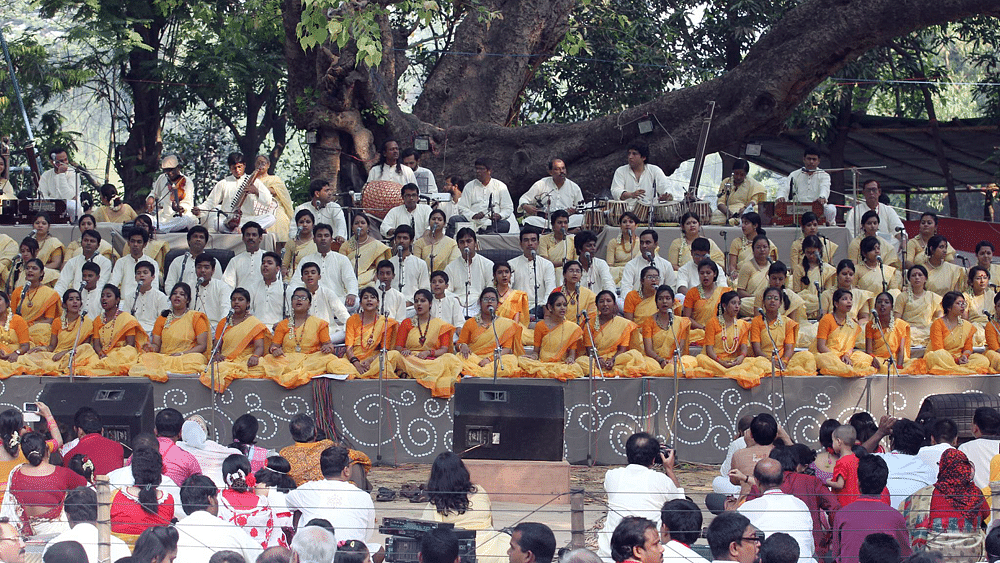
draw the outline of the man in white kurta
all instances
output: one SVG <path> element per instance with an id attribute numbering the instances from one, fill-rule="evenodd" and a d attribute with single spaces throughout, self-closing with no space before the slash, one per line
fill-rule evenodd
<path id="1" fill-rule="evenodd" d="M 569 228 L 577 228 L 583 225 L 583 215 L 577 211 L 577 206 L 584 201 L 582 191 L 578 184 L 567 178 L 567 169 L 565 163 L 559 159 L 552 159 L 549 165 L 549 176 L 536 181 L 519 200 L 517 211 L 525 214 L 524 223 L 543 229 L 550 228 L 548 216 L 555 210 L 565 210 L 569 215 Z M 539 212 L 546 215 L 540 217 Z"/>
<path id="2" fill-rule="evenodd" d="M 154 217 L 154 223 L 160 232 L 171 232 L 180 231 L 198 224 L 199 220 L 191 213 L 194 205 L 194 187 L 190 180 L 180 172 L 180 165 L 179 158 L 174 155 L 168 155 L 161 160 L 161 175 L 155 179 L 150 194 L 146 200 L 146 212 Z"/>
<path id="3" fill-rule="evenodd" d="M 473 234 L 468 231 L 460 231 L 458 246 L 460 255 L 445 268 L 445 272 L 449 277 L 449 286 L 463 307 L 465 316 L 470 317 L 477 315 L 480 309 L 478 300 L 481 292 L 485 287 L 493 285 L 492 269 L 494 265 L 492 261 L 476 253 L 475 246 L 476 240 Z"/>
<path id="4" fill-rule="evenodd" d="M 825 218 L 828 224 L 832 225 L 836 224 L 836 208 L 828 202 L 831 182 L 829 174 L 825 171 L 818 168 L 820 161 L 820 157 L 816 149 L 806 149 L 803 156 L 803 167 L 792 172 L 785 181 L 781 183 L 777 192 L 777 202 L 783 202 L 787 200 L 798 203 L 810 203 L 817 202 L 823 205 Z"/>
<path id="5" fill-rule="evenodd" d="M 412 254 L 412 229 L 405 224 L 396 230 L 393 242 L 393 247 L 396 253 L 390 259 L 396 273 L 391 285 L 405 297 L 408 304 L 412 305 L 414 293 L 419 289 L 430 289 L 430 282 L 427 262 Z"/>
<path id="6" fill-rule="evenodd" d="M 121 310 L 126 311 L 136 318 L 140 325 L 147 334 L 151 334 L 154 325 L 161 312 L 170 308 L 170 302 L 168 297 L 153 285 L 155 278 L 151 261 L 140 262 L 143 266 L 136 267 L 137 292 L 123 293 L 120 306 Z"/>
<path id="7" fill-rule="evenodd" d="M 476 178 L 466 184 L 457 205 L 459 216 L 450 218 L 449 223 L 462 220 L 472 222 L 477 232 L 492 231 L 503 233 L 509 232 L 514 211 L 514 207 L 508 187 L 502 182 L 492 177 L 490 163 L 484 159 L 478 159 L 475 168 Z"/>
<path id="8" fill-rule="evenodd" d="M 880 232 L 888 233 L 890 237 L 897 237 L 903 228 L 903 224 L 895 210 L 891 207 L 880 202 L 881 190 L 877 180 L 872 179 L 865 182 L 862 189 L 864 200 L 846 213 L 845 220 L 845 225 L 850 232 L 852 237 L 858 236 L 862 231 L 861 219 L 867 211 L 875 210 L 879 217 Z"/>
<path id="9" fill-rule="evenodd" d="M 615 293 L 617 289 L 608 263 L 603 259 L 597 257 L 597 238 L 592 232 L 584 231 L 574 237 L 574 243 L 578 259 L 583 269 L 580 284 L 597 294 L 605 290 Z"/>
<path id="10" fill-rule="evenodd" d="M 260 277 L 260 269 L 261 261 L 264 251 L 260 250 L 263 233 L 259 225 L 255 224 L 245 224 L 241 227 L 242 233 L 242 238 L 245 248 L 245 252 L 236 255 L 229 261 L 222 279 L 232 288 L 247 287 Z"/>
<path id="11" fill-rule="evenodd" d="M 231 294 L 234 288 L 230 286 L 224 281 L 214 277 L 215 262 L 210 256 L 203 254 L 197 261 L 196 266 L 198 277 L 205 281 L 192 289 L 194 293 L 191 309 L 205 313 L 211 325 L 213 335 L 218 323 L 225 318 L 231 307 Z"/>
<path id="12" fill-rule="evenodd" d="M 624 266 L 620 283 L 620 298 L 624 299 L 630 291 L 637 290 L 641 287 L 641 272 L 644 267 L 652 265 L 659 270 L 661 285 L 667 285 L 676 290 L 677 281 L 675 272 L 671 263 L 657 253 L 658 234 L 650 229 L 641 233 L 639 238 L 640 254 L 636 256 Z"/>
<path id="13" fill-rule="evenodd" d="M 242 528 L 218 517 L 218 487 L 205 475 L 191 476 L 182 486 L 180 501 L 185 512 L 189 515 L 173 527 L 178 531 L 177 560 L 189 563 L 207 563 L 216 551 L 229 550 L 239 554 L 248 562 L 255 561 L 262 551 L 261 542 L 255 540 Z"/>
<path id="14" fill-rule="evenodd" d="M 390 209 L 387 213 L 380 227 L 380 232 L 384 238 L 392 238 L 397 227 L 401 225 L 406 225 L 412 228 L 416 236 L 421 236 L 428 227 L 430 214 L 432 209 L 429 205 L 418 203 L 419 197 L 419 192 L 415 184 L 404 185 L 401 191 L 403 204 Z"/>
<path id="15" fill-rule="evenodd" d="M 286 495 L 285 502 L 290 511 L 300 513 L 299 522 L 305 523 L 315 518 L 325 519 L 332 524 L 338 541 L 357 540 L 369 543 L 375 532 L 375 511 L 371 495 L 349 482 L 350 458 L 346 448 L 334 446 L 324 451 L 320 457 L 320 467 L 324 480 L 308 481 Z"/>
<path id="16" fill-rule="evenodd" d="M 432 170 L 419 166 L 420 153 L 411 148 L 402 151 L 402 164 L 412 169 L 421 194 L 431 194 L 439 192 Z"/>
<path id="17" fill-rule="evenodd" d="M 289 239 L 292 240 L 296 237 L 298 228 L 296 224 L 295 217 L 300 210 L 307 209 L 312 213 L 315 225 L 323 223 L 330 225 L 333 231 L 334 240 L 341 243 L 345 241 L 348 235 L 348 229 L 346 219 L 342 207 L 334 201 L 334 192 L 328 180 L 322 179 L 314 179 L 310 183 L 311 200 L 295 207 L 291 221 Z"/>
<path id="18" fill-rule="evenodd" d="M 345 331 L 346 323 L 350 315 L 341 299 L 331 291 L 321 284 L 321 274 L 314 268 L 310 267 L 304 270 L 303 286 L 289 286 L 287 292 L 287 309 L 292 312 L 292 300 L 296 289 L 303 287 L 309 291 L 312 296 L 309 310 L 309 314 L 325 321 L 329 324 L 330 340 L 336 345 L 342 344 L 345 339 Z"/>
<path id="19" fill-rule="evenodd" d="M 188 230 L 187 237 L 188 250 L 183 254 L 174 258 L 168 267 L 164 285 L 165 290 L 169 291 L 176 283 L 181 282 L 187 283 L 192 290 L 198 282 L 195 262 L 198 256 L 203 253 L 208 241 L 209 233 L 203 226 L 197 225 Z M 223 271 L 217 260 L 213 257 L 215 264 L 213 278 L 222 279 Z"/>
<path id="20" fill-rule="evenodd" d="M 135 266 L 140 261 L 146 261 L 154 267 L 154 279 L 159 279 L 159 267 L 157 262 L 143 253 L 144 248 L 148 242 L 148 234 L 140 229 L 134 229 L 130 232 L 128 240 L 129 254 L 124 255 L 115 262 L 109 282 L 119 288 L 123 298 L 127 295 L 133 294 L 137 286 L 135 275 Z"/>
<path id="21" fill-rule="evenodd" d="M 611 191 L 614 197 L 619 200 L 629 200 L 646 205 L 683 199 L 685 192 L 684 185 L 669 181 L 666 175 L 660 167 L 646 163 L 649 155 L 647 146 L 639 144 L 631 144 L 627 150 L 627 164 L 620 167 L 615 171 L 611 186 Z"/>
<path id="22" fill-rule="evenodd" d="M 245 287 L 251 294 L 251 310 L 253 315 L 270 329 L 273 330 L 274 326 L 292 313 L 286 298 L 288 286 L 280 277 L 280 259 L 275 253 L 267 252 L 262 256 L 259 278 L 251 282 L 249 287 Z"/>
<path id="23" fill-rule="evenodd" d="M 404 185 L 411 183 L 416 184 L 416 179 L 412 169 L 407 166 L 403 166 L 400 157 L 400 150 L 397 142 L 390 140 L 383 143 L 382 158 L 379 163 L 372 167 L 369 172 L 367 182 L 382 181 L 389 181 Z"/>
<path id="24" fill-rule="evenodd" d="M 192 213 L 197 217 L 204 217 L 203 224 L 219 232 L 230 233 L 237 231 L 227 222 L 235 216 L 234 201 L 244 180 L 245 168 L 242 155 L 238 153 L 231 153 L 228 158 L 230 174 L 218 182 L 201 205 L 192 208 Z M 270 190 L 258 179 L 246 187 L 247 194 L 239 210 L 242 214 L 237 228 L 251 221 L 261 225 L 261 228 L 266 229 L 274 225 L 276 220 L 274 215 L 256 211 L 269 209 L 272 202 Z"/>
<path id="25" fill-rule="evenodd" d="M 799 563 L 816 563 L 813 557 L 814 549 L 813 520 L 809 508 L 803 501 L 792 495 L 785 493 L 780 489 L 784 476 L 781 465 L 778 461 L 768 458 L 759 461 L 754 470 L 754 475 L 762 492 L 759 498 L 744 503 L 737 511 L 747 517 L 753 526 L 766 534 L 781 532 L 789 534 L 796 540 L 800 548 Z"/>
<path id="26" fill-rule="evenodd" d="M 313 239 L 318 251 L 302 258 L 299 262 L 299 266 L 293 274 L 289 285 L 294 288 L 303 286 L 303 278 L 302 269 L 303 265 L 309 262 L 315 262 L 320 268 L 320 284 L 329 290 L 343 302 L 349 311 L 357 306 L 357 298 L 359 291 L 358 282 L 350 259 L 344 255 L 331 250 L 333 235 L 330 229 L 320 227 L 315 229 Z"/>
<path id="27" fill-rule="evenodd" d="M 98 283 L 101 288 L 110 280 L 113 268 L 111 261 L 99 253 L 98 249 L 100 245 L 101 236 L 96 230 L 87 230 L 81 237 L 82 253 L 68 259 L 64 264 L 61 270 L 59 279 L 54 288 L 57 294 L 61 297 L 68 288 L 79 289 L 83 280 L 82 273 L 83 265 L 89 262 L 97 264 L 101 268 Z"/>
<path id="28" fill-rule="evenodd" d="M 537 305 L 535 296 L 543 305 L 556 286 L 555 268 L 551 261 L 537 254 L 539 242 L 538 230 L 532 229 L 521 230 L 520 237 L 520 243 L 522 254 L 508 261 L 511 271 L 511 288 L 524 292 L 528 295 L 529 309 L 533 315 Z"/>
<path id="29" fill-rule="evenodd" d="M 66 201 L 68 214 L 71 220 L 75 221 L 80 209 L 78 202 L 78 195 L 82 189 L 81 178 L 81 173 L 75 169 L 71 170 L 67 152 L 61 148 L 56 148 L 50 156 L 53 168 L 42 173 L 39 179 L 38 190 L 41 199 L 57 199 Z"/>

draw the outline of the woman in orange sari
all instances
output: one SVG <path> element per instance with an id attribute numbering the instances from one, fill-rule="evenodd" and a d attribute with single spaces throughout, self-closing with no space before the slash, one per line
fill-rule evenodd
<path id="1" fill-rule="evenodd" d="M 4 379 L 16 373 L 21 373 L 20 369 L 19 357 L 28 353 L 30 345 L 28 326 L 21 317 L 13 313 L 8 305 L 8 296 L 0 290 L 0 379 Z"/>
<path id="2" fill-rule="evenodd" d="M 660 376 L 673 375 L 673 361 L 676 349 L 681 351 L 679 367 L 683 370 L 685 377 L 694 377 L 694 373 L 687 376 L 687 372 L 697 369 L 697 359 L 687 354 L 691 319 L 674 315 L 675 297 L 673 289 L 666 285 L 661 285 L 656 290 L 655 298 L 657 306 L 657 312 L 646 319 L 641 327 L 642 345 L 648 365 L 652 368 L 648 375 Z M 655 368 L 648 360 L 656 364 Z"/>
<path id="3" fill-rule="evenodd" d="M 52 334 L 49 345 L 45 347 L 37 346 L 29 350 L 27 354 L 19 358 L 17 373 L 33 375 L 60 375 L 68 373 L 71 352 L 76 342 L 79 354 L 80 346 L 85 346 L 89 354 L 93 355 L 93 349 L 89 344 L 93 331 L 93 319 L 81 316 L 82 301 L 80 292 L 75 289 L 67 289 L 63 296 L 63 315 L 52 323 Z"/>
<path id="4" fill-rule="evenodd" d="M 490 312 L 490 307 L 497 303 L 499 295 L 495 288 L 488 287 L 483 289 L 479 299 L 480 313 L 475 317 L 468 319 L 463 326 L 457 341 L 459 358 L 463 363 L 462 374 L 466 376 L 485 377 L 492 377 L 495 348 L 498 340 L 501 352 L 499 376 L 508 377 L 519 377 L 523 374 L 518 365 L 518 357 L 524 354 L 521 335 L 522 325 L 511 320 L 501 317 L 494 317 Z"/>
<path id="5" fill-rule="evenodd" d="M 716 316 L 720 297 L 730 289 L 726 287 L 717 287 L 717 282 L 719 271 L 718 265 L 710 259 L 705 259 L 698 267 L 700 286 L 689 289 L 684 299 L 683 316 L 691 319 L 691 331 L 688 342 L 701 345 L 705 342 L 705 329 L 710 320 Z"/>
<path id="6" fill-rule="evenodd" d="M 380 367 L 379 355 L 383 346 L 387 349 L 386 360 L 383 373 L 385 377 L 395 378 L 395 369 L 400 354 L 393 349 L 399 323 L 390 317 L 379 315 L 379 292 L 370 286 L 361 290 L 359 297 L 361 309 L 347 320 L 345 343 L 347 350 L 344 358 L 333 358 L 328 362 L 327 369 L 329 373 L 349 375 L 353 378 L 363 378 L 370 379 L 379 377 Z"/>
<path id="7" fill-rule="evenodd" d="M 414 317 L 405 319 L 401 324 L 396 337 L 396 350 L 402 355 L 396 368 L 399 373 L 404 373 L 431 391 L 433 397 L 448 398 L 454 394 L 454 385 L 460 377 L 462 362 L 451 351 L 456 328 L 440 319 L 432 317 L 430 311 L 433 296 L 428 289 L 420 289 L 415 292 L 413 301 L 415 313 Z M 507 263 L 498 263 L 505 267 Z"/>
<path id="8" fill-rule="evenodd" d="M 25 275 L 26 285 L 19 291 L 14 293 L 10 305 L 15 311 L 28 324 L 30 337 L 34 344 L 42 346 L 49 344 L 52 332 L 52 321 L 61 315 L 59 295 L 52 288 L 43 285 L 44 267 L 42 261 L 36 258 L 28 261 L 25 267 Z"/>
<path id="9" fill-rule="evenodd" d="M 529 302 L 527 294 L 523 291 L 512 289 L 510 285 L 512 272 L 508 263 L 499 261 L 493 264 L 493 271 L 495 286 L 499 295 L 499 303 L 496 310 L 496 316 L 514 320 L 522 325 L 522 345 L 531 345 L 533 341 L 533 331 L 528 327 L 530 320 Z"/>
<path id="10" fill-rule="evenodd" d="M 217 344 L 217 350 L 209 362 L 214 364 L 214 382 L 213 378 L 213 366 L 209 365 L 200 377 L 202 383 L 220 393 L 224 391 L 233 380 L 246 378 L 261 379 L 267 377 L 259 361 L 268 349 L 271 337 L 271 333 L 263 323 L 250 313 L 251 296 L 245 288 L 236 288 L 231 294 L 231 316 L 217 325 L 214 340 Z"/>
<path id="11" fill-rule="evenodd" d="M 658 269 L 654 266 L 645 266 L 640 273 L 640 289 L 629 291 L 624 300 L 624 318 L 634 323 L 638 326 L 642 326 L 647 318 L 656 313 L 657 309 L 656 296 L 661 277 Z"/>
<path id="12" fill-rule="evenodd" d="M 86 345 L 78 347 L 76 360 L 77 372 L 82 375 L 97 376 L 127 375 L 130 367 L 138 362 L 138 351 L 147 341 L 147 336 L 135 318 L 130 314 L 119 310 L 120 290 L 112 284 L 105 284 L 101 294 L 101 305 L 104 310 L 102 314 L 95 318 L 93 324 L 93 354 Z"/>
<path id="13" fill-rule="evenodd" d="M 170 296 L 171 308 L 162 312 L 156 320 L 148 343 L 142 347 L 144 353 L 140 355 L 139 362 L 128 371 L 130 376 L 144 376 L 154 381 L 167 382 L 169 373 L 184 374 L 200 374 L 205 370 L 209 344 L 209 321 L 204 313 L 190 310 L 191 290 L 186 282 L 178 282 L 173 286 Z"/>
<path id="14" fill-rule="evenodd" d="M 895 318 L 893 307 L 893 296 L 887 292 L 880 292 L 875 299 L 875 310 L 877 317 L 870 319 L 865 331 L 866 339 L 866 353 L 873 357 L 873 366 L 880 373 L 885 374 L 889 369 L 888 358 L 892 357 L 897 370 L 901 373 L 910 373 L 906 370 L 910 357 L 910 327 L 905 321 Z"/>
<path id="15" fill-rule="evenodd" d="M 910 369 L 910 373 L 942 375 L 969 375 L 990 373 L 990 360 L 982 354 L 973 353 L 973 340 L 975 332 L 975 326 L 962 318 L 965 311 L 966 303 L 962 293 L 955 291 L 948 291 L 942 298 L 943 317 L 937 319 L 932 323 L 930 333 L 930 344 L 922 358 L 914 360 Z"/>
<path id="16" fill-rule="evenodd" d="M 656 362 L 646 357 L 636 349 L 630 349 L 634 336 L 637 341 L 641 340 L 641 332 L 636 324 L 617 315 L 617 302 L 615 294 L 607 289 L 597 294 L 598 315 L 589 318 L 589 326 L 583 325 L 583 336 L 585 349 L 578 354 L 577 363 L 585 375 L 598 375 L 621 377 L 640 377 L 659 367 Z M 599 364 L 591 361 L 590 348 L 595 348 Z"/>
<path id="17" fill-rule="evenodd" d="M 872 375 L 875 371 L 871 356 L 859 350 L 854 350 L 855 343 L 862 330 L 861 326 L 851 318 L 854 297 L 850 290 L 839 288 L 833 294 L 833 309 L 820 320 L 815 343 L 810 349 L 814 354 L 818 371 L 824 375 L 835 375 L 843 377 L 858 377 Z"/>
<path id="18" fill-rule="evenodd" d="M 991 372 L 996 373 L 1000 373 L 1000 325 L 998 319 L 1000 319 L 1000 292 L 994 298 L 994 315 L 988 319 L 985 331 L 985 339 L 986 343 L 984 355 L 989 359 Z"/>
<path id="19" fill-rule="evenodd" d="M 769 287 L 763 291 L 763 300 L 764 318 L 756 314 L 751 322 L 749 340 L 759 384 L 759 378 L 771 375 L 772 363 L 771 356 L 777 344 L 779 364 L 775 365 L 775 374 L 799 376 L 816 374 L 816 366 L 814 356 L 807 351 L 795 352 L 795 347 L 798 337 L 799 323 L 781 312 L 782 305 L 787 305 L 790 301 L 783 288 Z"/>
<path id="20" fill-rule="evenodd" d="M 334 358 L 334 346 L 331 340 L 328 322 L 309 314 L 312 296 L 308 288 L 300 287 L 295 289 L 291 297 L 292 315 L 275 325 L 273 338 L 270 346 L 270 355 L 262 358 L 261 364 L 268 378 L 289 389 L 306 384 L 314 377 L 326 373 L 329 361 Z"/>
<path id="21" fill-rule="evenodd" d="M 583 376 L 583 371 L 576 363 L 576 354 L 584 336 L 580 326 L 565 317 L 569 307 L 567 298 L 561 292 L 557 291 L 550 294 L 546 304 L 546 317 L 535 325 L 535 351 L 519 359 L 519 364 L 529 377 L 557 379 L 563 381 Z"/>
<path id="22" fill-rule="evenodd" d="M 702 353 L 697 356 L 698 368 L 694 373 L 700 377 L 727 377 L 735 380 L 744 388 L 752 387 L 759 383 L 759 376 L 753 376 L 753 362 L 745 362 L 749 352 L 749 322 L 738 318 L 741 302 L 738 292 L 730 290 L 722 294 L 719 304 L 718 315 L 710 319 L 705 329 L 705 345 Z"/>

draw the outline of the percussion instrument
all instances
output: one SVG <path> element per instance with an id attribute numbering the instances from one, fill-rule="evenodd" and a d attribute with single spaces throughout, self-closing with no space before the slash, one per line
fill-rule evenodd
<path id="1" fill-rule="evenodd" d="M 689 208 L 691 212 L 698 216 L 699 220 L 702 225 L 708 225 L 711 223 L 712 211 L 712 207 L 710 203 L 706 201 L 692 201 Z"/>
<path id="2" fill-rule="evenodd" d="M 602 208 L 593 208 L 584 210 L 584 229 L 594 231 L 599 231 L 603 229 L 606 223 L 606 211 Z"/>
<path id="3" fill-rule="evenodd" d="M 650 205 L 645 204 L 637 202 L 634 207 L 632 211 L 637 217 L 639 224 L 645 224 L 649 222 L 650 216 L 652 209 Z"/>
<path id="4" fill-rule="evenodd" d="M 771 219 L 771 224 L 777 226 L 783 226 L 798 225 L 803 214 L 810 211 L 816 213 L 817 217 L 825 218 L 823 205 L 817 202 L 808 203 L 788 202 L 774 202 L 774 214 Z"/>
<path id="5" fill-rule="evenodd" d="M 682 202 L 667 202 L 653 205 L 653 219 L 654 223 L 677 223 L 680 217 L 685 211 L 685 204 Z"/>
<path id="6" fill-rule="evenodd" d="M 609 200 L 606 205 L 607 215 L 607 224 L 611 226 L 620 226 L 620 220 L 624 213 L 629 210 L 629 202 L 618 200 Z"/>
<path id="7" fill-rule="evenodd" d="M 369 213 L 383 220 L 389 210 L 402 204 L 401 190 L 402 186 L 398 183 L 390 181 L 380 181 L 367 182 L 363 188 L 362 193 L 362 207 Z"/>

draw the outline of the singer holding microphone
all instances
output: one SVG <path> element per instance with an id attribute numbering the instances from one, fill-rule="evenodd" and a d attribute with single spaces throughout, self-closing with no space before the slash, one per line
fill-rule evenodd
<path id="1" fill-rule="evenodd" d="M 81 362 L 81 354 L 93 358 L 94 354 L 93 348 L 89 345 L 93 331 L 93 319 L 83 316 L 83 303 L 80 292 L 75 289 L 67 289 L 63 295 L 63 315 L 54 320 L 52 326 L 52 335 L 48 345 L 31 348 L 27 354 L 20 357 L 18 364 L 20 374 L 37 375 L 62 375 L 68 373 L 70 354 L 76 342 L 77 345 L 77 366 Z M 15 322 L 12 318 L 12 329 Z M 25 332 L 28 326 L 24 323 Z"/>
<path id="2" fill-rule="evenodd" d="M 902 277 L 900 272 L 894 267 L 883 262 L 881 244 L 877 237 L 866 237 L 861 241 L 860 248 L 861 262 L 856 265 L 855 285 L 859 288 L 876 294 L 886 291 L 892 291 L 898 294 L 902 286 Z"/>
<path id="3" fill-rule="evenodd" d="M 154 381 L 165 382 L 169 379 L 167 373 L 188 374 L 200 374 L 205 370 L 206 364 L 205 360 L 210 343 L 209 334 L 209 322 L 207 316 L 203 313 L 190 309 L 192 299 L 190 286 L 184 282 L 178 282 L 172 288 L 169 299 L 169 309 L 163 310 L 155 321 L 147 344 L 143 346 L 143 351 L 137 364 L 132 366 L 129 371 L 129 376 L 144 376 Z"/>
<path id="4" fill-rule="evenodd" d="M 577 350 L 583 339 L 583 331 L 577 323 L 567 318 L 568 302 L 567 297 L 558 290 L 549 295 L 546 305 L 546 314 L 544 319 L 536 324 L 534 330 L 534 351 L 520 358 L 518 362 L 526 377 L 557 379 L 561 381 L 581 377 L 585 373 L 576 362 Z"/>
<path id="5" fill-rule="evenodd" d="M 454 386 L 460 376 L 463 362 L 451 352 L 456 328 L 440 319 L 432 316 L 430 310 L 433 296 L 428 289 L 420 289 L 415 292 L 413 300 L 415 316 L 404 320 L 400 325 L 397 333 L 395 349 L 400 355 L 399 362 L 396 367 L 399 375 L 405 374 L 430 390 L 433 397 L 448 398 L 454 394 Z"/>
<path id="6" fill-rule="evenodd" d="M 880 374 L 888 374 L 889 364 L 887 360 L 891 355 L 894 359 L 896 371 L 900 373 L 912 373 L 908 370 L 910 357 L 910 325 L 904 321 L 896 318 L 893 310 L 894 300 L 892 295 L 888 292 L 880 292 L 875 299 L 875 307 L 865 330 L 865 337 L 866 341 L 865 352 L 873 357 L 873 366 Z"/>
<path id="7" fill-rule="evenodd" d="M 265 325 L 250 313 L 251 296 L 245 288 L 236 288 L 230 295 L 231 308 L 228 317 L 216 327 L 214 340 L 217 344 L 217 351 L 210 361 L 217 362 L 215 369 L 215 391 L 220 393 L 224 391 L 233 380 L 247 378 L 262 379 L 266 377 L 263 367 L 259 365 L 262 356 L 266 353 L 271 334 Z M 211 388 L 212 383 L 210 367 L 201 373 L 200 380 L 205 386 Z"/>
<path id="8" fill-rule="evenodd" d="M 514 377 L 522 374 L 518 364 L 518 357 L 524 354 L 521 335 L 522 325 L 510 319 L 494 315 L 499 299 L 499 295 L 495 288 L 487 287 L 480 292 L 478 305 L 481 310 L 477 315 L 465 321 L 457 341 L 457 354 L 462 361 L 462 375 L 477 377 L 492 377 L 494 356 L 498 339 L 501 352 L 499 376 L 506 377 Z"/>
<path id="9" fill-rule="evenodd" d="M 96 357 L 83 357 L 82 350 L 78 346 L 78 354 L 75 364 L 77 374 L 91 376 L 110 376 L 127 375 L 130 367 L 138 362 L 139 350 L 148 340 L 138 321 L 131 314 L 119 310 L 121 295 L 117 287 L 109 283 L 102 288 L 101 301 L 103 313 L 94 318 L 92 343 Z"/>
<path id="10" fill-rule="evenodd" d="M 453 260 L 458 257 L 459 253 L 456 242 L 453 238 L 446 236 L 447 218 L 444 211 L 436 209 L 429 214 L 427 231 L 419 234 L 413 246 L 413 254 L 426 261 L 428 266 L 428 272 L 442 270 Z"/>
<path id="11" fill-rule="evenodd" d="M 962 294 L 956 291 L 949 291 L 942 298 L 941 306 L 945 315 L 933 321 L 930 331 L 930 343 L 923 357 L 912 361 L 910 372 L 915 373 L 941 375 L 969 375 L 990 373 L 990 360 L 982 354 L 973 353 L 974 325 L 961 318 L 965 315 L 966 303 Z"/>
<path id="12" fill-rule="evenodd" d="M 41 260 L 36 258 L 26 261 L 25 276 L 26 283 L 20 290 L 16 292 L 11 300 L 10 306 L 19 316 L 23 317 L 28 326 L 32 342 L 36 345 L 43 346 L 49 344 L 51 336 L 52 322 L 61 312 L 59 296 L 53 289 L 43 284 L 44 267 Z"/>
<path id="13" fill-rule="evenodd" d="M 687 354 L 691 322 L 690 318 L 674 315 L 675 297 L 673 289 L 666 285 L 661 285 L 656 290 L 657 312 L 645 320 L 641 326 L 643 346 L 646 357 L 657 365 L 647 363 L 651 371 L 647 375 L 660 376 L 673 375 L 672 361 L 677 350 L 682 354 L 679 359 L 678 373 L 697 369 L 697 359 Z"/>
<path id="14" fill-rule="evenodd" d="M 798 376 L 811 376 L 816 374 L 816 365 L 814 355 L 806 351 L 795 352 L 800 324 L 786 315 L 782 314 L 782 306 L 789 307 L 789 298 L 784 289 L 777 287 L 769 287 L 763 291 L 763 307 L 759 308 L 750 325 L 749 341 L 755 367 L 759 370 L 759 378 L 771 375 L 772 354 L 778 345 L 776 357 L 779 363 L 774 366 L 775 374 Z"/>
<path id="15" fill-rule="evenodd" d="M 359 212 L 354 215 L 352 222 L 353 236 L 342 245 L 339 252 L 349 258 L 353 264 L 359 287 L 366 287 L 374 285 L 376 273 L 376 265 L 382 260 L 389 260 L 391 256 L 390 248 L 370 235 L 370 226 L 367 216 Z"/>
<path id="16" fill-rule="evenodd" d="M 630 348 L 634 338 L 637 343 L 641 338 L 640 328 L 636 324 L 617 315 L 617 298 L 612 290 L 603 290 L 597 296 L 597 315 L 588 314 L 585 321 L 589 324 L 589 329 L 585 326 L 583 331 L 584 347 L 595 348 L 600 367 L 606 377 L 637 377 L 645 375 L 660 366 L 646 357 L 638 350 Z M 575 361 L 585 375 L 591 375 L 591 360 L 588 354 L 583 354 Z M 594 364 L 593 375 L 600 375 L 601 371 Z"/>

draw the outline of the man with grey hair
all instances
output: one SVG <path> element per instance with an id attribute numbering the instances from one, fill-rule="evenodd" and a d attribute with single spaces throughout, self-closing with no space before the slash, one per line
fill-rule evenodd
<path id="1" fill-rule="evenodd" d="M 559 558 L 559 563 L 603 563 L 603 560 L 595 553 L 587 549 L 579 548 L 565 553 Z"/>
<path id="2" fill-rule="evenodd" d="M 294 537 L 290 546 L 293 553 L 293 559 L 300 563 L 327 563 L 332 562 L 337 550 L 337 542 L 333 534 L 321 527 L 315 526 L 307 526 L 299 529 Z"/>
<path id="3" fill-rule="evenodd" d="M 191 211 L 194 204 L 194 187 L 190 180 L 180 171 L 180 159 L 175 155 L 167 155 L 161 161 L 161 175 L 156 178 L 149 196 L 146 199 L 146 213 L 154 218 L 154 225 L 160 232 L 176 232 L 192 227 L 198 223 L 198 219 L 192 215 Z"/>

